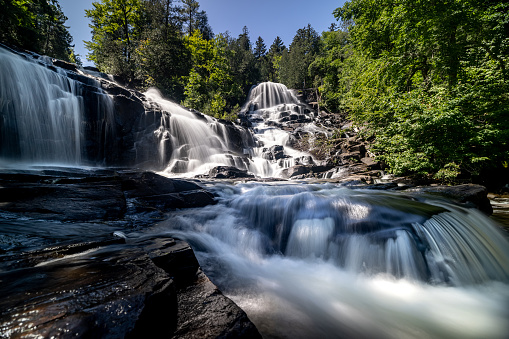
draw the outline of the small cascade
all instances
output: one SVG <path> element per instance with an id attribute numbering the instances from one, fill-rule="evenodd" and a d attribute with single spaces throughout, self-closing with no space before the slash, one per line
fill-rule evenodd
<path id="1" fill-rule="evenodd" d="M 348 337 L 476 338 L 483 337 L 502 338 L 506 336 L 509 298 L 509 242 L 490 219 L 477 210 L 468 210 L 454 205 L 417 196 L 406 196 L 395 193 L 349 189 L 333 184 L 276 184 L 246 183 L 233 186 L 215 183 L 211 188 L 219 198 L 219 204 L 196 211 L 181 212 L 162 223 L 154 232 L 166 232 L 191 243 L 205 272 L 220 289 L 242 307 L 265 336 L 287 338 L 336 337 L 339 332 Z"/>

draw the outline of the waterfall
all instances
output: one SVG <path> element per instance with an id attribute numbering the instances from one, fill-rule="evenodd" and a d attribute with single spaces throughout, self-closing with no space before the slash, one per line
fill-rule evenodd
<path id="1" fill-rule="evenodd" d="M 81 122 L 84 109 L 79 87 L 76 82 L 59 73 L 40 64 L 12 53 L 5 49 L 0 47 L 0 111 L 1 117 L 0 121 L 2 133 L 0 151 L 0 157 L 19 161 L 79 164 L 81 160 Z"/>
<path id="2" fill-rule="evenodd" d="M 507 333 L 509 290 L 509 243 L 494 223 L 480 212 L 423 197 L 365 190 L 353 190 L 333 184 L 270 184 L 249 183 L 236 185 L 216 184 L 210 187 L 218 197 L 219 204 L 198 211 L 181 212 L 159 225 L 153 232 L 164 232 L 189 241 L 197 252 L 203 269 L 221 289 L 244 309 L 262 332 L 269 337 L 302 338 L 321 336 L 328 338 L 355 337 L 476 338 L 480 337 L 503 338 Z"/>
<path id="3" fill-rule="evenodd" d="M 114 133 L 111 126 L 114 120 L 112 99 L 102 91 L 98 82 L 90 77 L 85 77 L 86 83 L 75 80 L 79 75 L 52 65 L 52 58 L 12 52 L 0 46 L 0 128 L 2 132 L 0 136 L 0 160 L 4 165 L 16 162 L 28 164 L 55 164 L 79 166 L 104 159 L 87 159 L 86 144 L 92 140 L 88 133 L 111 139 Z M 84 94 L 86 85 L 88 91 L 93 91 L 89 102 L 85 103 Z M 96 115 L 94 121 L 89 121 L 87 116 L 91 111 Z M 93 140 L 93 142 L 104 144 L 105 140 Z M 104 145 L 100 145 L 101 151 L 104 155 Z"/>
<path id="4" fill-rule="evenodd" d="M 244 144 L 249 142 L 250 137 L 245 134 L 249 132 L 232 125 L 227 125 L 213 118 L 197 112 L 192 112 L 173 102 L 163 98 L 155 88 L 144 93 L 147 98 L 162 108 L 163 112 L 160 125 L 154 134 L 159 140 L 158 153 L 166 167 L 164 171 L 168 175 L 193 176 L 201 174 L 207 174 L 214 166 L 232 166 L 242 169 L 247 169 L 249 160 L 243 153 Z"/>
<path id="5" fill-rule="evenodd" d="M 293 149 L 290 144 L 291 135 L 284 127 L 292 123 L 302 124 L 300 129 L 306 132 L 315 132 L 319 129 L 312 123 L 314 115 L 310 109 L 296 97 L 295 93 L 282 84 L 269 82 L 264 82 L 252 88 L 240 114 L 246 116 L 251 122 L 254 136 L 257 141 L 257 147 L 253 147 L 249 151 L 253 161 L 248 169 L 262 177 L 282 177 L 284 170 L 297 164 L 311 164 L 315 162 L 312 156 L 308 153 Z"/>

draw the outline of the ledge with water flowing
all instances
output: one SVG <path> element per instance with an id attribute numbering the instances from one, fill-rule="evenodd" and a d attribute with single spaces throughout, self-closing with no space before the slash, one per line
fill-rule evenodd
<path id="1" fill-rule="evenodd" d="M 3 172 L 0 176 L 0 267 L 1 293 L 0 330 L 2 337 L 30 334 L 40 336 L 67 335 L 124 337 L 129 335 L 218 337 L 226 333 L 236 337 L 260 336 L 247 315 L 264 336 L 279 338 L 341 337 L 350 338 L 452 338 L 507 337 L 509 266 L 508 240 L 488 217 L 472 207 L 471 202 L 489 212 L 484 188 L 474 185 L 406 190 L 394 182 L 368 186 L 361 182 L 262 182 L 274 177 L 304 177 L 321 168 L 332 177 L 343 175 L 336 170 L 330 171 L 314 154 L 295 146 L 296 132 L 311 137 L 328 131 L 315 124 L 315 113 L 282 84 L 264 83 L 253 88 L 242 112 L 248 128 L 226 123 L 183 108 L 151 90 L 143 94 L 122 87 L 100 73 L 91 75 L 72 67 L 60 68 L 50 59 L 20 52 L 12 53 L 0 48 L 2 85 L 0 155 Z M 162 173 L 142 172 L 110 166 L 142 166 Z M 244 177 L 237 182 L 209 179 L 218 175 Z M 353 143 L 344 155 L 367 150 Z M 215 283 L 241 310 L 211 284 Z M 188 245 L 174 237 L 190 242 L 198 261 Z M 179 179 L 198 176 L 204 181 Z M 449 197 L 436 196 L 436 190 Z"/>

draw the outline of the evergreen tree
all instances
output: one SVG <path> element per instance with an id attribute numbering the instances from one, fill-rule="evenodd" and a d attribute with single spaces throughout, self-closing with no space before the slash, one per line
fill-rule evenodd
<path id="1" fill-rule="evenodd" d="M 171 97 L 174 100 L 179 101 L 183 99 L 183 85 L 181 82 L 182 77 L 189 74 L 191 65 L 189 52 L 185 45 L 181 28 L 179 16 L 179 9 L 171 5 L 173 0 L 151 0 L 144 3 L 144 8 L 145 12 L 144 17 L 145 21 L 141 36 L 141 40 L 136 49 L 136 78 L 141 81 L 143 87 L 155 86 L 164 94 Z"/>
<path id="2" fill-rule="evenodd" d="M 266 45 L 261 37 L 258 38 L 255 45 L 254 53 L 255 61 L 255 65 L 260 76 L 260 81 L 269 81 L 270 64 L 267 55 Z"/>
<path id="3" fill-rule="evenodd" d="M 259 81 L 260 77 L 258 70 L 255 65 L 256 61 L 253 52 L 248 29 L 245 25 L 242 32 L 236 40 L 230 40 L 229 47 L 232 52 L 230 58 L 231 71 L 234 81 L 241 86 L 243 93 L 247 94 L 252 85 L 257 83 Z M 238 103 L 242 102 L 245 98 L 238 97 Z"/>
<path id="4" fill-rule="evenodd" d="M 254 51 L 254 55 L 256 59 L 257 59 L 261 58 L 265 56 L 267 51 L 266 50 L 266 46 L 263 39 L 259 36 L 256 42 Z"/>
<path id="5" fill-rule="evenodd" d="M 280 63 L 282 56 L 283 52 L 286 51 L 286 47 L 281 39 L 278 35 L 273 42 L 267 54 L 268 64 L 268 81 L 280 82 Z"/>
<path id="6" fill-rule="evenodd" d="M 305 27 L 298 30 L 289 48 L 289 50 L 282 52 L 280 77 L 282 82 L 290 88 L 305 88 L 307 85 L 312 86 L 312 80 L 308 73 L 309 66 L 313 61 L 319 50 L 320 37 L 314 29 L 309 24 Z"/>

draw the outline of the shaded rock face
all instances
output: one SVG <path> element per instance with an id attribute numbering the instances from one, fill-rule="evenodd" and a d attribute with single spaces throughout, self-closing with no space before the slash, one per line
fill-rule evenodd
<path id="1" fill-rule="evenodd" d="M 162 218 L 165 211 L 180 208 L 201 207 L 215 203 L 213 195 L 194 183 L 186 181 L 166 178 L 151 172 L 140 172 L 125 170 L 101 170 L 95 173 L 70 168 L 68 172 L 57 172 L 49 170 L 43 170 L 36 174 L 19 171 L 12 173 L 0 173 L 0 211 L 15 213 L 27 217 L 47 220 L 70 221 L 134 220 L 141 214 L 149 214 L 153 218 Z"/>
<path id="2" fill-rule="evenodd" d="M 191 249 L 187 243 L 169 238 L 140 238 L 126 241 L 106 241 L 70 246 L 65 246 L 0 258 L 0 265 L 2 269 L 0 291 L 3 297 L 0 301 L 0 329 L 3 336 L 83 337 L 120 338 L 157 337 L 193 337 L 214 338 L 222 336 L 255 338 L 260 336 L 243 311 L 221 293 L 201 271 Z M 26 264 L 21 267 L 15 264 L 23 259 Z"/>
<path id="3" fill-rule="evenodd" d="M 241 170 L 235 167 L 229 166 L 219 166 L 212 168 L 209 172 L 209 177 L 211 178 L 220 179 L 243 178 L 254 178 L 254 175 L 247 172 L 249 171 L 245 170 Z"/>
<path id="4" fill-rule="evenodd" d="M 153 173 L 110 169 L 89 170 L 66 168 L 40 168 L 36 170 L 18 170 L 0 174 L 0 222 L 2 226 L 0 243 L 0 337 L 92 337 L 111 338 L 170 337 L 260 337 L 256 329 L 243 312 L 214 286 L 202 272 L 192 250 L 187 243 L 161 235 L 145 236 L 142 232 L 144 228 L 165 217 L 165 213 L 181 208 L 198 207 L 215 203 L 213 195 L 193 182 L 166 178 Z"/>
<path id="5" fill-rule="evenodd" d="M 449 186 L 441 186 L 419 187 L 412 190 L 431 194 L 443 196 L 447 198 L 463 204 L 472 205 L 490 216 L 493 212 L 493 209 L 487 196 L 488 194 L 486 187 L 474 184 L 463 184 L 465 185 Z"/>

